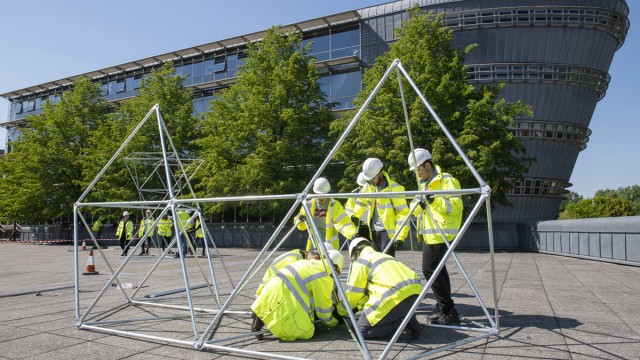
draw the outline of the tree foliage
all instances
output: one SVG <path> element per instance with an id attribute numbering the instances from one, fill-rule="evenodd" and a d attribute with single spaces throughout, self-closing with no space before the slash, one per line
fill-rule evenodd
<path id="1" fill-rule="evenodd" d="M 595 218 L 602 217 L 636 216 L 640 215 L 640 184 L 627 187 L 622 187 L 616 190 L 609 189 L 599 190 L 596 192 L 594 198 L 584 198 L 572 192 L 576 196 L 571 196 L 564 209 L 560 212 L 559 219 Z"/>
<path id="2" fill-rule="evenodd" d="M 421 91 L 474 166 L 493 190 L 492 199 L 503 204 L 507 203 L 506 193 L 512 181 L 518 181 L 527 170 L 531 159 L 526 158 L 524 146 L 515 138 L 511 130 L 516 116 L 531 115 L 530 107 L 521 103 L 508 103 L 499 98 L 500 86 L 485 86 L 475 87 L 468 84 L 464 61 L 472 46 L 463 51 L 451 48 L 452 32 L 442 25 L 442 15 L 425 14 L 416 6 L 409 10 L 410 17 L 397 32 L 399 40 L 391 45 L 389 51 L 377 59 L 373 67 L 367 70 L 363 77 L 365 88 L 354 101 L 357 109 L 364 103 L 395 58 L 399 59 L 416 85 Z M 410 146 L 398 82 L 393 74 L 380 89 L 348 138 L 348 146 L 343 146 L 337 157 L 346 163 L 345 177 L 341 183 L 342 190 L 346 191 L 351 188 L 364 160 L 369 157 L 379 157 L 396 180 L 406 185 L 416 182 L 415 174 L 409 171 L 406 159 L 410 151 Z M 407 80 L 402 80 L 414 147 L 422 147 L 431 151 L 435 163 L 459 179 L 463 187 L 473 187 L 478 185 L 470 172 L 424 104 L 411 88 Z M 351 112 L 331 127 L 335 134 L 341 133 L 356 112 Z"/>
<path id="3" fill-rule="evenodd" d="M 296 34 L 285 34 L 277 26 L 268 30 L 261 43 L 248 45 L 247 62 L 238 71 L 239 78 L 236 84 L 219 92 L 211 102 L 211 107 L 202 120 L 202 138 L 198 140 L 201 156 L 205 161 L 199 179 L 201 187 L 207 197 L 255 194 L 261 195 L 295 193 L 301 191 L 326 156 L 327 136 L 330 122 L 333 118 L 325 96 L 316 82 L 317 76 L 313 58 L 308 55 L 308 48 L 301 47 L 300 36 Z M 275 202 L 271 205 L 275 213 L 283 209 L 283 204 Z M 217 211 L 223 210 L 225 203 L 212 206 Z"/>
<path id="4" fill-rule="evenodd" d="M 0 219 L 7 222 L 12 221 L 34 223 L 57 219 L 70 214 L 74 203 L 83 191 L 84 175 L 87 164 L 91 163 L 91 135 L 105 120 L 108 106 L 100 93 L 99 86 L 86 79 L 82 79 L 75 82 L 73 89 L 64 93 L 58 104 L 45 103 L 41 114 L 27 117 L 28 128 L 24 128 L 19 138 L 11 144 L 12 150 L 0 164 Z"/>

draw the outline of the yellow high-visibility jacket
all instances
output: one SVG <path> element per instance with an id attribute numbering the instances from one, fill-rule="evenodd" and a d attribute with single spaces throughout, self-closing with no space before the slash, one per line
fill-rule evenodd
<path id="1" fill-rule="evenodd" d="M 126 240 L 131 240 L 133 237 L 133 222 L 129 220 L 128 220 L 126 224 Z M 119 239 L 121 235 L 125 225 L 124 224 L 124 220 L 121 220 L 118 225 L 118 227 L 116 231 L 116 237 Z"/>
<path id="2" fill-rule="evenodd" d="M 182 210 L 179 210 L 177 214 L 179 219 L 178 226 L 179 231 L 183 231 L 187 232 L 193 228 L 193 223 L 189 222 L 190 216 L 191 217 L 186 211 Z"/>
<path id="3" fill-rule="evenodd" d="M 148 222 L 146 218 L 142 219 L 138 233 L 138 236 L 141 237 L 146 233 L 154 222 L 154 220 L 151 216 L 148 220 Z M 149 235 L 149 237 L 154 235 L 156 231 L 155 227 L 154 229 L 152 229 Z"/>
<path id="4" fill-rule="evenodd" d="M 386 254 L 375 251 L 372 247 L 365 247 L 358 258 L 352 265 L 347 284 L 346 295 L 349 305 L 353 309 L 357 308 L 363 312 L 370 324 L 375 325 L 397 305 L 411 295 L 421 294 L 421 282 L 416 273 L 401 262 Z M 341 315 L 346 315 L 346 310 L 340 305 L 339 311 Z"/>
<path id="5" fill-rule="evenodd" d="M 163 218 L 159 220 L 158 227 L 158 233 L 159 235 L 164 237 L 168 237 L 172 236 L 173 221 L 169 218 L 167 219 Z"/>
<path id="6" fill-rule="evenodd" d="M 409 215 L 409 208 L 405 199 L 401 197 L 397 198 L 361 198 L 364 207 L 357 202 L 354 211 L 354 215 L 362 220 L 363 215 L 365 215 L 365 211 L 368 209 L 366 216 L 366 224 L 371 224 L 375 208 L 382 220 L 385 228 L 390 238 L 394 236 L 405 217 Z M 401 185 L 390 179 L 387 171 L 382 171 L 387 181 L 387 186 L 379 192 L 402 192 L 406 189 Z M 407 237 L 409 230 L 409 226 L 405 225 L 400 231 L 396 240 L 403 241 Z M 364 193 L 372 193 L 377 192 L 376 186 L 371 185 L 365 185 L 360 192 Z M 370 232 L 374 229 L 370 226 Z"/>
<path id="7" fill-rule="evenodd" d="M 326 233 L 325 242 L 330 242 L 335 249 L 339 249 L 339 232 L 348 239 L 350 239 L 357 234 L 357 229 L 345 211 L 341 203 L 333 199 L 330 199 L 327 209 L 326 224 Z M 298 217 L 296 217 L 293 222 L 299 230 L 303 231 L 307 229 L 306 221 L 299 221 Z M 312 213 L 315 213 L 317 205 L 317 199 L 311 199 L 308 204 Z M 306 214 L 304 207 L 301 207 L 299 214 L 303 215 L 311 221 L 310 216 Z M 312 242 L 309 238 L 306 248 L 307 251 L 311 249 Z"/>
<path id="8" fill-rule="evenodd" d="M 259 296 L 262 290 L 270 278 L 278 271 L 290 264 L 301 260 L 305 259 L 301 250 L 296 249 L 285 253 L 281 255 L 274 259 L 263 277 L 262 283 L 259 286 L 255 294 Z"/>
<path id="9" fill-rule="evenodd" d="M 251 306 L 254 313 L 262 320 L 273 335 L 285 341 L 292 341 L 298 339 L 309 339 L 313 337 L 315 329 L 314 324 L 314 313 L 327 327 L 334 327 L 339 322 L 333 316 L 334 304 L 332 300 L 332 295 L 334 284 L 333 278 L 326 272 L 324 264 L 319 260 L 301 260 L 291 264 L 276 272 L 274 276 L 267 282 L 261 293 Z"/>
<path id="10" fill-rule="evenodd" d="M 200 225 L 200 221 L 199 217 L 196 217 L 195 224 L 196 233 L 195 231 L 196 238 L 201 239 L 205 238 L 204 237 L 204 234 L 202 226 Z"/>
<path id="11" fill-rule="evenodd" d="M 433 220 L 425 209 L 421 216 L 419 226 L 419 232 L 418 241 L 424 239 L 427 244 L 437 244 L 444 243 L 442 236 L 436 225 L 443 231 L 448 241 L 453 240 L 458 233 L 461 224 L 463 208 L 463 203 L 460 196 L 435 196 L 432 203 L 427 206 L 433 216 Z M 457 179 L 447 173 L 443 173 L 437 164 L 435 167 L 438 173 L 429 183 L 423 182 L 420 185 L 420 190 L 449 190 L 460 189 L 460 185 Z M 417 206 L 414 211 L 414 214 L 417 218 L 422 210 L 420 206 Z"/>

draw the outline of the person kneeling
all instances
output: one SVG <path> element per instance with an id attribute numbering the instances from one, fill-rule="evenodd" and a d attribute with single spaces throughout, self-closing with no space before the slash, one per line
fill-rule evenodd
<path id="1" fill-rule="evenodd" d="M 257 333 L 264 325 L 275 336 L 282 340 L 289 341 L 300 339 L 311 339 L 315 333 L 314 314 L 326 327 L 335 327 L 339 321 L 333 316 L 334 308 L 332 297 L 334 282 L 332 276 L 326 271 L 324 262 L 320 260 L 300 260 L 290 264 L 276 272 L 267 282 L 254 302 L 251 307 L 253 320 L 252 331 Z M 339 251 L 329 249 L 329 256 L 339 274 L 344 263 L 343 258 Z"/>

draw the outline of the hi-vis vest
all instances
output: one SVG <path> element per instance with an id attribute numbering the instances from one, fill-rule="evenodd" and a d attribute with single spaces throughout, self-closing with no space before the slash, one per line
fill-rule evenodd
<path id="1" fill-rule="evenodd" d="M 149 230 L 151 226 L 154 222 L 154 220 L 151 216 L 149 219 L 143 218 L 145 219 L 142 219 L 138 233 L 138 236 L 141 237 Z M 153 236 L 155 234 L 156 230 L 155 228 L 149 233 L 149 237 Z"/>
<path id="2" fill-rule="evenodd" d="M 431 204 L 428 204 L 428 208 L 433 216 L 433 220 L 425 209 L 419 221 L 419 234 L 418 241 L 424 239 L 427 244 L 440 244 L 445 242 L 439 229 L 441 229 L 448 241 L 453 240 L 458 233 L 461 224 L 463 208 L 462 198 L 459 196 L 446 195 L 448 196 L 436 196 Z M 457 179 L 447 173 L 443 173 L 437 164 L 435 167 L 438 173 L 427 185 L 426 182 L 420 183 L 420 190 L 449 190 L 460 189 L 460 185 Z M 418 218 L 422 209 L 418 206 L 414 211 L 414 215 Z"/>
<path id="3" fill-rule="evenodd" d="M 165 237 L 170 237 L 172 234 L 173 221 L 169 218 L 163 218 L 159 220 L 158 227 L 158 235 Z"/>
<path id="4" fill-rule="evenodd" d="M 184 231 L 187 232 L 192 229 L 194 223 L 190 222 L 189 223 L 190 216 L 186 211 L 182 210 L 177 212 L 178 218 L 178 228 L 180 232 Z"/>
<path id="5" fill-rule="evenodd" d="M 357 230 L 350 218 L 346 213 L 341 203 L 333 199 L 330 199 L 327 207 L 326 224 L 326 232 L 325 241 L 330 242 L 335 249 L 339 249 L 339 233 L 343 234 L 348 239 L 356 235 L 357 234 Z M 294 222 L 299 230 L 303 231 L 307 229 L 306 222 L 302 221 L 301 223 L 296 216 Z M 313 215 L 314 214 L 317 206 L 317 199 L 311 199 L 308 204 Z M 301 207 L 300 214 L 305 215 L 308 221 L 312 221 L 311 216 L 307 215 L 303 207 Z M 309 238 L 306 248 L 307 251 L 311 249 L 312 242 Z"/>
<path id="6" fill-rule="evenodd" d="M 133 222 L 129 220 L 127 220 L 126 229 L 126 240 L 131 240 L 133 237 Z M 116 237 L 119 239 L 122 233 L 124 226 L 124 220 L 121 220 L 118 225 L 118 227 L 116 231 Z"/>
<path id="7" fill-rule="evenodd" d="M 274 259 L 263 277 L 262 283 L 259 286 L 255 294 L 259 296 L 262 290 L 270 278 L 278 271 L 290 264 L 305 259 L 301 251 L 301 250 L 296 249 L 285 253 L 281 255 Z"/>
<path id="8" fill-rule="evenodd" d="M 332 277 L 326 272 L 324 263 L 319 260 L 301 260 L 291 264 L 276 272 L 266 284 L 261 293 L 251 306 L 254 313 L 262 320 L 273 335 L 285 341 L 292 341 L 298 339 L 309 339 L 313 337 L 315 329 L 314 324 L 314 313 L 327 327 L 334 327 L 339 322 L 333 316 L 334 305 L 332 299 L 334 282 Z"/>
<path id="9" fill-rule="evenodd" d="M 368 246 L 362 250 L 359 257 L 352 265 L 347 284 L 346 295 L 349 305 L 353 309 L 357 308 L 363 310 L 364 314 L 371 325 L 375 325 L 395 307 L 409 296 L 420 294 L 422 289 L 420 280 L 415 272 L 401 262 L 386 254 L 378 252 Z M 346 310 L 340 306 L 339 313 L 346 316 Z"/>
<path id="10" fill-rule="evenodd" d="M 370 225 L 374 211 L 374 206 L 383 222 L 385 229 L 392 239 L 405 217 L 409 215 L 409 208 L 405 199 L 401 197 L 398 198 L 378 198 L 374 199 L 370 198 L 364 198 L 356 199 L 361 201 L 366 205 L 362 206 L 358 200 L 354 211 L 355 216 L 361 219 L 365 215 L 365 211 L 368 210 L 366 216 L 366 223 Z M 388 184 L 381 192 L 404 192 L 405 188 L 389 178 L 388 172 L 384 171 L 383 172 Z M 408 234 L 410 227 L 405 225 L 400 231 L 397 240 L 404 241 Z M 376 186 L 371 185 L 365 185 L 360 192 L 364 193 L 372 193 L 377 192 Z"/>
<path id="11" fill-rule="evenodd" d="M 204 235 L 202 226 L 201 226 L 199 217 L 196 217 L 195 223 L 196 233 L 195 231 L 196 238 L 200 239 L 204 238 Z"/>

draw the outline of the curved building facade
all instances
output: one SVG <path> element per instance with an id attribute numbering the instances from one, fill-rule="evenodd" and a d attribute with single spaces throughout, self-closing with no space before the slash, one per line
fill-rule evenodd
<path id="1" fill-rule="evenodd" d="M 597 102 L 604 97 L 610 80 L 608 70 L 616 50 L 622 46 L 629 27 L 627 2 L 622 0 L 414 0 L 410 1 L 396 1 L 283 26 L 285 30 L 302 31 L 304 41 L 313 41 L 312 54 L 318 59 L 320 82 L 330 101 L 338 103 L 338 110 L 353 108 L 351 101 L 361 89 L 362 70 L 372 64 L 396 39 L 393 30 L 408 18 L 407 9 L 417 3 L 426 11 L 445 12 L 444 24 L 454 32 L 454 46 L 462 48 L 474 43 L 479 45 L 468 57 L 466 65 L 470 84 L 506 83 L 501 94 L 508 102 L 521 101 L 532 106 L 534 117 L 517 119 L 513 131 L 526 147 L 528 155 L 537 158 L 521 183 L 516 184 L 509 197 L 514 206 L 495 208 L 493 221 L 512 223 L 556 219 L 559 206 L 570 184 L 569 180 L 580 151 L 586 147 L 590 134 L 589 125 Z M 205 44 L 82 74 L 102 84 L 104 96 L 110 101 L 119 101 L 134 96 L 143 76 L 167 61 L 174 61 L 177 73 L 187 76 L 185 86 L 193 91 L 196 112 L 203 112 L 216 91 L 235 82 L 236 70 L 244 63 L 243 52 L 246 41 L 259 41 L 264 31 Z M 2 94 L 12 102 L 8 120 L 1 125 L 7 128 L 9 141 L 18 136 L 26 114 L 38 114 L 44 101 L 57 101 L 60 94 L 73 86 L 75 76 Z"/>

